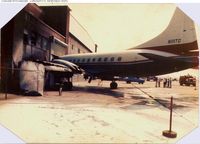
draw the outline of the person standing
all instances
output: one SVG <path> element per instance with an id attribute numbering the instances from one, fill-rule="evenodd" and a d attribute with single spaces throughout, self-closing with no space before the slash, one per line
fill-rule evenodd
<path id="1" fill-rule="evenodd" d="M 158 87 L 160 87 L 161 79 L 162 78 L 158 78 Z"/>
<path id="2" fill-rule="evenodd" d="M 163 88 L 165 88 L 167 83 L 167 79 L 165 77 L 163 83 Z"/>
<path id="3" fill-rule="evenodd" d="M 156 76 L 155 80 L 156 84 L 155 87 L 158 87 L 158 78 Z"/>
<path id="4" fill-rule="evenodd" d="M 170 76 L 169 81 L 169 88 L 172 88 L 172 78 Z"/>

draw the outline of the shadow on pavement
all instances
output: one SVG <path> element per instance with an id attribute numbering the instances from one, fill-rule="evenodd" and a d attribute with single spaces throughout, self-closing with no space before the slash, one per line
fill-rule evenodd
<path id="1" fill-rule="evenodd" d="M 105 96 L 111 96 L 116 98 L 123 97 L 124 95 L 124 93 L 122 92 L 117 91 L 113 90 L 112 90 L 109 88 L 96 87 L 92 86 L 88 87 L 82 87 L 74 86 L 73 91 L 85 92 L 97 94 L 101 94 Z"/>

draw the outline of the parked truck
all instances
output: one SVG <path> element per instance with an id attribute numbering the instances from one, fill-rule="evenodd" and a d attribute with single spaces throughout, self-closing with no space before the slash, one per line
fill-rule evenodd
<path id="1" fill-rule="evenodd" d="M 196 78 L 190 75 L 186 75 L 184 76 L 180 76 L 179 81 L 180 85 L 183 86 L 183 85 L 188 86 L 192 86 L 190 85 L 195 86 L 196 86 Z"/>

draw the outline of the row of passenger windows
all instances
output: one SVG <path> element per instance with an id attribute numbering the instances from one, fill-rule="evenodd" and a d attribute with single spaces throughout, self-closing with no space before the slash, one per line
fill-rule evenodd
<path id="1" fill-rule="evenodd" d="M 88 63 L 91 62 L 105 62 L 109 61 L 114 62 L 116 59 L 119 63 L 122 59 L 122 57 L 115 58 L 115 57 L 108 58 L 108 57 L 103 58 L 99 57 L 100 58 L 89 58 L 75 59 L 69 59 L 69 61 L 75 63 L 88 62 Z"/>

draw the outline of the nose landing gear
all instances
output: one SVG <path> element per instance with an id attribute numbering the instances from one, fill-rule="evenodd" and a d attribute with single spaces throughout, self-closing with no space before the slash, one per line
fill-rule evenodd
<path id="1" fill-rule="evenodd" d="M 118 85 L 115 81 L 112 81 L 110 84 L 110 88 L 113 89 L 117 89 Z"/>

